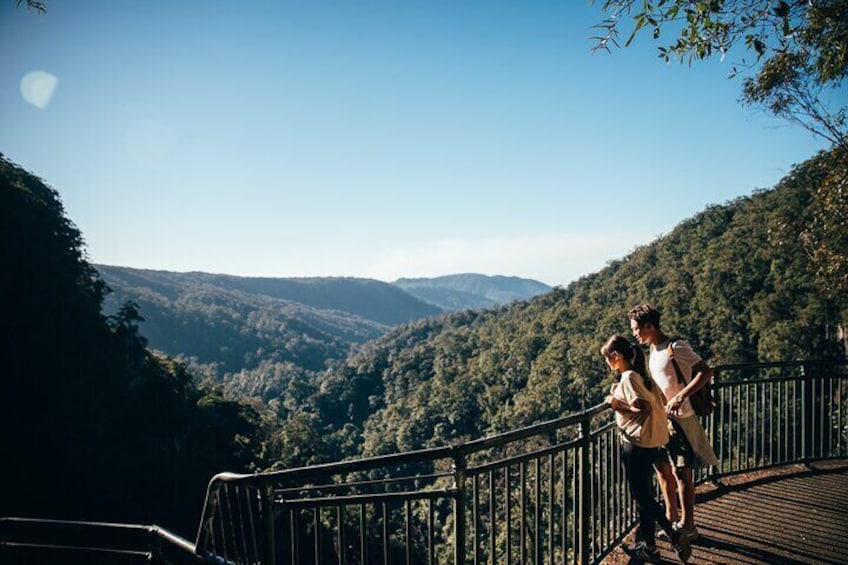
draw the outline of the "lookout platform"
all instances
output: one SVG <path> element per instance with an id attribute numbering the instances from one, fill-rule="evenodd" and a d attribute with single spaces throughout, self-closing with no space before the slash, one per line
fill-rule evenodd
<path id="1" fill-rule="evenodd" d="M 722 478 L 718 485 L 702 484 L 697 487 L 696 514 L 700 536 L 692 545 L 693 551 L 689 563 L 693 565 L 753 565 L 770 564 L 791 565 L 812 564 L 837 565 L 848 563 L 848 460 L 815 462 L 809 467 L 802 465 L 792 465 Z M 617 547 L 602 563 L 606 565 L 625 565 L 630 559 Z M 660 541 L 659 546 L 667 563 L 677 563 L 668 543 Z M 626 540 L 632 542 L 632 531 Z"/>

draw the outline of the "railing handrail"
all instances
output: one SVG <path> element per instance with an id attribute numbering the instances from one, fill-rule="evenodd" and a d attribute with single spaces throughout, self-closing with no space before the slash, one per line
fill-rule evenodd
<path id="1" fill-rule="evenodd" d="M 265 485 L 304 477 L 329 476 L 379 468 L 444 459 L 452 459 L 460 455 L 466 455 L 500 446 L 512 442 L 573 425 L 606 411 L 608 404 L 601 403 L 588 409 L 558 418 L 474 440 L 459 442 L 446 446 L 333 462 L 273 471 L 244 474 L 225 472 L 216 474 L 210 481 L 210 487 L 215 483 L 242 483 L 258 488 Z"/>
<path id="2" fill-rule="evenodd" d="M 585 513 L 592 511 L 592 473 L 610 473 L 615 460 L 589 458 L 589 450 L 617 444 L 611 422 L 595 428 L 595 417 L 609 413 L 609 404 L 601 403 L 584 410 L 517 429 L 450 445 L 253 474 L 217 473 L 209 483 L 196 539 L 194 543 L 155 525 L 147 525 L 101 522 L 86 522 L 10 517 L 0 518 L 0 525 L 17 523 L 69 529 L 103 529 L 139 531 L 164 541 L 164 545 L 201 560 L 220 561 L 226 553 L 216 554 L 217 543 L 237 543 L 253 557 L 250 562 L 272 561 L 274 554 L 275 520 L 281 507 L 291 512 L 356 504 L 383 503 L 384 522 L 387 501 L 435 500 L 448 499 L 452 501 L 454 562 L 464 563 L 466 533 L 465 505 L 470 499 L 475 506 L 478 485 L 493 490 L 495 471 L 509 485 L 510 468 L 521 468 L 522 486 L 524 479 L 524 465 L 532 464 L 538 478 L 542 457 L 550 457 L 548 487 L 553 488 L 553 456 L 561 454 L 562 489 L 565 481 L 565 452 L 572 453 L 575 476 L 573 509 L 575 525 L 573 546 L 569 546 L 580 563 L 588 563 L 609 550 L 610 538 L 608 532 L 600 542 L 590 530 L 601 524 Z M 796 437 L 777 436 L 777 448 L 785 450 L 778 453 L 777 462 L 805 462 L 845 453 L 843 446 L 848 440 L 841 431 L 838 450 L 827 453 L 813 444 L 816 438 L 830 432 L 824 416 L 816 421 L 812 410 L 825 410 L 826 403 L 818 401 L 816 393 L 830 399 L 838 398 L 839 408 L 837 430 L 841 430 L 846 396 L 845 385 L 848 375 L 842 368 L 833 373 L 818 373 L 814 368 L 848 366 L 848 360 L 825 360 L 817 359 L 759 363 L 743 363 L 714 366 L 715 384 L 725 403 L 707 420 L 711 427 L 707 430 L 714 442 L 719 432 L 728 451 L 728 462 L 722 455 L 722 467 L 712 469 L 709 475 L 700 473 L 700 480 L 713 479 L 749 469 L 748 448 L 738 445 L 741 415 L 725 421 L 723 414 L 734 410 L 733 402 L 743 402 L 747 419 L 749 395 L 755 404 L 761 396 L 764 407 L 768 405 L 767 399 L 785 400 L 788 411 L 797 410 L 785 424 L 802 427 Z M 765 418 L 772 413 L 755 406 L 753 413 L 753 468 L 769 464 L 757 449 L 774 439 L 767 436 Z M 250 521 L 252 540 L 244 540 L 244 531 L 238 532 L 221 523 L 221 512 L 243 512 L 230 506 L 236 504 L 257 505 L 255 510 L 245 510 L 245 515 Z M 721 378 L 732 371 L 780 369 L 800 367 L 800 370 L 735 380 Z M 543 438 L 541 442 L 530 445 L 528 450 L 504 457 L 497 449 L 533 437 Z M 400 470 L 404 465 L 442 462 L 433 473 L 416 474 L 414 466 L 391 476 L 391 469 Z M 344 475 L 373 470 L 386 470 L 387 477 L 362 480 Z M 574 435 L 545 435 L 577 425 Z M 491 449 L 489 458 L 465 458 Z M 565 551 L 565 524 L 562 528 L 562 551 Z M 618 528 L 626 526 L 627 517 L 623 516 Z M 770 421 L 767 433 L 774 434 L 774 427 Z M 839 382 L 838 391 L 834 397 L 834 382 Z M 505 512 L 509 515 L 509 501 L 507 496 Z M 540 510 L 537 506 L 535 519 L 538 523 Z M 538 497 L 539 478 L 534 483 Z M 797 385 L 783 384 L 787 381 L 797 381 Z M 371 489 L 386 491 L 366 493 Z M 583 522 L 593 520 L 591 527 Z M 319 528 L 316 514 L 315 530 Z M 158 551 L 154 543 L 151 551 Z M 511 543 L 508 532 L 506 543 Z M 757 421 L 758 409 L 762 414 Z M 243 523 L 239 528 L 248 529 Z M 494 498 L 488 504 L 495 505 Z"/>
<path id="3" fill-rule="evenodd" d="M 223 472 L 215 475 L 210 482 L 248 482 L 253 486 L 319 474 L 326 476 L 366 470 L 377 467 L 398 466 L 407 463 L 415 463 L 453 457 L 457 454 L 470 454 L 572 425 L 605 412 L 610 406 L 603 402 L 589 408 L 557 418 L 477 439 L 444 446 L 362 458 L 358 458 L 280 470 L 245 474 Z M 727 364 L 718 365 L 713 368 L 714 373 L 719 374 L 728 370 L 778 368 L 824 365 L 848 365 L 848 360 L 835 360 L 817 359 L 774 362 Z"/>
<path id="4" fill-rule="evenodd" d="M 439 476 L 453 476 L 455 486 L 427 491 L 415 490 L 412 496 L 431 497 L 438 493 L 452 497 L 461 507 L 466 476 L 470 476 L 518 462 L 536 459 L 542 454 L 566 448 L 586 449 L 596 434 L 609 433 L 610 424 L 596 431 L 591 428 L 594 418 L 609 411 L 609 404 L 601 403 L 584 410 L 550 420 L 481 438 L 441 447 L 322 464 L 250 475 L 226 473 L 217 475 L 211 480 L 196 544 L 199 549 L 205 547 L 205 537 L 211 534 L 204 529 L 215 510 L 213 502 L 219 489 L 226 485 L 247 486 L 265 490 L 268 502 L 274 503 L 273 486 L 284 488 L 293 497 L 279 502 L 283 504 L 293 503 L 290 507 L 324 507 L 348 501 L 401 499 L 411 494 L 390 493 L 345 496 L 340 493 L 328 493 L 351 485 L 345 482 L 324 482 L 331 477 L 361 471 L 398 467 L 405 464 L 446 460 L 452 463 L 452 471 Z M 782 378 L 744 379 L 738 381 L 724 380 L 720 377 L 731 371 L 801 367 L 800 373 L 786 378 L 800 380 L 818 377 L 805 369 L 823 366 L 848 366 L 848 360 L 823 360 L 817 359 L 759 363 L 745 363 L 718 365 L 714 367 L 715 385 L 719 388 L 735 385 L 754 385 L 759 382 L 783 380 Z M 566 428 L 577 425 L 577 439 L 557 443 L 553 446 L 496 461 L 491 461 L 469 467 L 466 462 L 467 456 Z M 456 530 L 455 544 L 464 543 L 465 532 Z M 302 481 L 300 494 L 315 493 L 315 497 L 299 498 L 297 481 Z M 581 554 L 585 553 L 587 540 L 579 541 Z M 594 465 L 583 457 L 579 466 Z M 380 486 L 386 482 L 379 479 L 368 483 Z M 457 520 L 464 520 L 463 516 L 456 516 Z"/>
<path id="5" fill-rule="evenodd" d="M 67 530 L 113 531 L 117 530 L 142 533 L 161 540 L 190 556 L 197 556 L 196 547 L 194 543 L 170 531 L 155 524 L 151 525 L 111 522 L 47 519 L 19 517 L 0 517 L 0 528 L 5 524 L 41 527 L 52 527 Z M 31 545 L 37 547 L 60 549 L 70 551 L 95 551 L 105 553 L 125 553 L 130 550 L 122 550 L 106 547 L 96 547 L 65 545 L 52 546 L 45 544 Z M 24 543 L 0 540 L 0 545 L 29 545 Z"/>
<path id="6" fill-rule="evenodd" d="M 756 362 L 718 365 L 713 368 L 714 373 L 721 373 L 729 370 L 781 368 L 806 366 L 841 365 L 848 366 L 848 359 L 812 359 L 808 360 L 799 360 L 771 362 Z"/>
<path id="7" fill-rule="evenodd" d="M 609 409 L 608 403 L 600 403 L 589 408 L 561 417 L 473 440 L 439 447 L 333 462 L 273 471 L 244 474 L 224 472 L 215 475 L 210 481 L 210 487 L 215 483 L 245 483 L 258 488 L 267 484 L 299 479 L 304 477 L 329 476 L 379 468 L 444 459 L 452 459 L 460 455 L 467 455 L 577 424 L 602 413 Z M 848 360 L 834 360 L 816 359 L 773 362 L 728 364 L 718 365 L 712 369 L 716 375 L 731 370 L 797 367 L 823 365 L 848 365 Z"/>

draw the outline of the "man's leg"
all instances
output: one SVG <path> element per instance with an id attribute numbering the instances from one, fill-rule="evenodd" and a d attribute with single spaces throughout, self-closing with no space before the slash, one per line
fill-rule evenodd
<path id="1" fill-rule="evenodd" d="M 654 463 L 657 478 L 662 494 L 665 506 L 666 518 L 672 523 L 677 520 L 680 506 L 678 492 L 678 482 L 676 477 L 673 472 L 672 467 L 669 461 L 660 459 Z"/>
<path id="2" fill-rule="evenodd" d="M 674 467 L 674 474 L 676 478 L 677 489 L 680 494 L 681 520 L 683 526 L 690 530 L 694 528 L 694 514 L 695 492 L 692 470 L 690 467 Z"/>

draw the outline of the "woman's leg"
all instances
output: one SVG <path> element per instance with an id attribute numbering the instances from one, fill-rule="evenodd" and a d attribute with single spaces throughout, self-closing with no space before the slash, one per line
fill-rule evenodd
<path id="1" fill-rule="evenodd" d="M 677 481 L 669 461 L 661 456 L 654 464 L 657 479 L 663 496 L 665 507 L 665 516 L 671 523 L 678 519 L 680 505 L 678 496 Z"/>
<path id="2" fill-rule="evenodd" d="M 625 463 L 626 475 L 632 496 L 636 502 L 639 519 L 639 525 L 637 533 L 637 540 L 642 541 L 649 547 L 655 547 L 655 526 L 657 522 L 671 537 L 672 533 L 671 524 L 662 511 L 654 496 L 652 478 L 654 474 L 653 464 L 656 460 L 657 448 L 642 448 L 626 442 L 622 446 L 623 459 Z"/>

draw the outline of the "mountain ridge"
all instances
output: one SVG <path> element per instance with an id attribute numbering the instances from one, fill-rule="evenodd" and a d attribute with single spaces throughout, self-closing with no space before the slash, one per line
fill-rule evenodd
<path id="1" fill-rule="evenodd" d="M 475 273 L 459 273 L 435 277 L 400 278 L 391 283 L 424 300 L 449 311 L 494 307 L 518 300 L 526 300 L 549 291 L 553 288 L 536 280 L 506 275 L 486 275 Z"/>
<path id="2" fill-rule="evenodd" d="M 223 383 L 233 397 L 258 396 L 270 401 L 294 380 L 311 379 L 330 364 L 344 359 L 359 345 L 382 336 L 396 326 L 443 314 L 444 310 L 391 283 L 359 277 L 251 277 L 199 271 L 182 272 L 98 264 L 94 265 L 111 292 L 104 299 L 104 312 L 114 314 L 128 301 L 137 304 L 141 318 L 140 328 L 152 348 L 187 362 L 193 370 Z M 502 277 L 515 286 L 518 277 Z"/>

